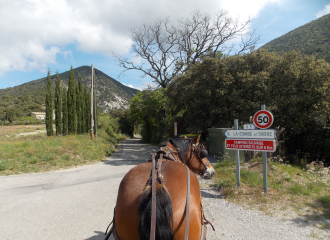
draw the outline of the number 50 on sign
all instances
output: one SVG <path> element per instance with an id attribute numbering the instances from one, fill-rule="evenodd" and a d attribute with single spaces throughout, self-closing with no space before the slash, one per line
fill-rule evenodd
<path id="1" fill-rule="evenodd" d="M 264 129 L 268 128 L 273 124 L 274 118 L 271 112 L 264 110 L 260 110 L 262 111 L 258 111 L 254 116 L 253 119 L 255 126 L 261 129 Z"/>

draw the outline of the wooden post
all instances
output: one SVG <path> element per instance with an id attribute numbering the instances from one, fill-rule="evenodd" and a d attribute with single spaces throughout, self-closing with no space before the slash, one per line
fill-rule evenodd
<path id="1" fill-rule="evenodd" d="M 97 102 L 96 95 L 96 87 L 94 86 L 95 84 L 95 78 L 93 82 L 94 96 L 94 137 L 96 140 L 97 130 L 97 105 L 96 100 Z M 95 71 L 94 74 L 93 76 L 95 76 Z"/>
<path id="2" fill-rule="evenodd" d="M 93 63 L 91 66 L 91 121 L 90 132 L 91 138 L 93 141 Z"/>

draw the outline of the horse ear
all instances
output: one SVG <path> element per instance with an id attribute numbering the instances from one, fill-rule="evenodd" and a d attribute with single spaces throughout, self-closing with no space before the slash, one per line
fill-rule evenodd
<path id="1" fill-rule="evenodd" d="M 197 137 L 193 139 L 193 143 L 195 144 L 199 143 L 201 135 L 200 133 L 198 136 L 199 137 Z"/>

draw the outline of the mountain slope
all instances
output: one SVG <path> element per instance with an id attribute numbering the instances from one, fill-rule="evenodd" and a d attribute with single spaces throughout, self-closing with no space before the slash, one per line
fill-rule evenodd
<path id="1" fill-rule="evenodd" d="M 101 71 L 95 68 L 95 84 L 97 96 L 98 107 L 105 111 L 114 108 L 120 109 L 128 107 L 130 103 L 130 99 L 139 91 L 135 89 L 126 86 L 105 74 Z M 47 77 L 40 79 L 36 80 L 11 88 L 4 89 L 0 89 L 0 99 L 4 96 L 9 96 L 13 98 L 22 98 L 22 96 L 31 96 L 35 103 L 44 105 L 46 88 Z M 75 81 L 78 82 L 79 73 L 82 77 L 83 85 L 87 85 L 89 89 L 91 85 L 91 67 L 87 66 L 82 66 L 74 69 Z M 59 74 L 61 81 L 62 85 L 68 86 L 69 71 Z M 55 86 L 56 74 L 51 75 L 52 86 L 52 90 L 53 96 L 55 91 Z"/>
<path id="2" fill-rule="evenodd" d="M 314 55 L 318 59 L 322 58 L 329 62 L 330 62 L 330 14 L 329 14 L 302 26 L 282 36 L 271 41 L 263 46 L 261 47 L 273 52 L 289 52 L 294 50 L 299 51 L 305 54 L 310 54 Z"/>

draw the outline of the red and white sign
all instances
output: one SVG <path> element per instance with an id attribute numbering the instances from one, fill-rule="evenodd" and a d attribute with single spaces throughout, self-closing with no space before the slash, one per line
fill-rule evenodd
<path id="1" fill-rule="evenodd" d="M 255 114 L 253 118 L 253 123 L 254 121 L 255 126 L 261 129 L 265 129 L 270 127 L 273 123 L 274 122 L 274 118 L 271 112 L 264 110 L 260 110 Z"/>
<path id="2" fill-rule="evenodd" d="M 229 138 L 225 139 L 225 143 L 226 149 L 233 150 L 243 150 L 256 151 L 275 152 L 276 148 L 276 145 L 275 140 L 257 140 L 237 139 L 227 139 Z"/>

